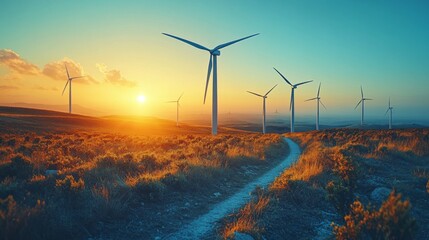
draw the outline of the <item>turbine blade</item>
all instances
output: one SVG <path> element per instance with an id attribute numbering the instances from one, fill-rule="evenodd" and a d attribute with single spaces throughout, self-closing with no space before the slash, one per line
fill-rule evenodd
<path id="1" fill-rule="evenodd" d="M 320 91 L 321 83 L 320 81 L 319 86 L 317 94 L 317 97 L 319 97 Z"/>
<path id="2" fill-rule="evenodd" d="M 73 77 L 69 79 L 71 80 L 79 78 L 83 78 L 87 76 L 76 76 L 78 77 Z"/>
<path id="3" fill-rule="evenodd" d="M 389 96 L 389 100 L 388 105 L 390 109 L 391 106 L 390 98 Z"/>
<path id="4" fill-rule="evenodd" d="M 177 102 L 180 101 L 180 100 L 184 93 L 182 93 L 178 99 Z"/>
<path id="5" fill-rule="evenodd" d="M 326 107 L 321 100 L 320 101 L 321 105 L 325 108 L 326 111 L 327 109 Z"/>
<path id="6" fill-rule="evenodd" d="M 372 100 L 374 99 L 367 98 L 362 99 L 365 100 Z"/>
<path id="7" fill-rule="evenodd" d="M 294 86 L 286 79 L 287 78 L 283 76 L 277 69 L 273 67 L 276 72 L 291 86 Z"/>
<path id="8" fill-rule="evenodd" d="M 266 96 L 279 84 L 277 84 L 269 90 L 264 96 Z"/>
<path id="9" fill-rule="evenodd" d="M 265 97 L 261 95 L 250 91 L 246 91 L 249 93 L 260 97 Z"/>
<path id="10" fill-rule="evenodd" d="M 364 97 L 362 86 L 361 87 L 361 92 L 362 100 Z"/>
<path id="11" fill-rule="evenodd" d="M 178 101 L 166 101 L 168 102 L 164 102 L 167 103 L 176 103 Z"/>
<path id="12" fill-rule="evenodd" d="M 312 82 L 314 80 L 310 80 L 308 81 L 302 82 L 294 85 L 295 87 L 299 87 L 297 86 L 301 85 Z"/>
<path id="13" fill-rule="evenodd" d="M 208 72 L 206 82 L 205 88 L 204 99 L 203 104 L 205 104 L 207 92 L 209 82 L 212 68 L 212 55 L 210 55 L 210 58 L 208 68 Z"/>
<path id="14" fill-rule="evenodd" d="M 211 52 L 209 51 L 211 50 L 201 45 L 191 41 L 169 34 L 165 33 L 161 33 L 163 34 L 170 37 L 174 38 L 178 40 L 186 43 L 197 48 Z"/>
<path id="15" fill-rule="evenodd" d="M 354 109 L 356 109 L 363 100 L 362 98 L 358 103 Z"/>
<path id="16" fill-rule="evenodd" d="M 388 112 L 389 112 L 390 108 L 389 107 L 385 113 L 386 116 Z"/>
<path id="17" fill-rule="evenodd" d="M 62 96 L 63 95 L 66 88 L 69 83 L 70 80 L 67 80 L 66 84 L 62 92 Z"/>
<path id="18" fill-rule="evenodd" d="M 257 35 L 259 35 L 259 33 L 255 34 L 236 40 L 226 43 L 219 45 L 212 50 L 219 50 L 223 48 L 236 43 L 249 38 L 253 37 Z"/>
<path id="19" fill-rule="evenodd" d="M 318 97 L 314 98 L 313 98 L 305 100 L 305 103 L 307 101 L 316 100 L 317 98 Z"/>
<path id="20" fill-rule="evenodd" d="M 68 81 L 70 78 L 69 73 L 65 62 L 64 64 L 67 74 Z"/>

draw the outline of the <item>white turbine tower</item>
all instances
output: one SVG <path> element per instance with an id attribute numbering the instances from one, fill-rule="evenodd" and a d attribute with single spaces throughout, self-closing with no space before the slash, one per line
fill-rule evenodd
<path id="1" fill-rule="evenodd" d="M 67 81 L 65 86 L 62 92 L 62 96 L 63 95 L 65 90 L 68 84 L 69 86 L 69 114 L 71 114 L 72 108 L 72 87 L 71 89 L 72 81 L 73 79 L 82 78 L 85 76 L 70 77 L 66 64 L 64 63 L 67 75 Z"/>
<path id="2" fill-rule="evenodd" d="M 290 132 L 294 132 L 294 90 L 300 85 L 302 85 L 314 81 L 312 80 L 311 80 L 303 82 L 296 84 L 291 84 L 275 67 L 274 69 L 286 82 L 287 83 L 291 86 L 291 98 L 290 105 L 291 117 L 291 121 Z"/>
<path id="3" fill-rule="evenodd" d="M 389 129 L 392 129 L 392 113 L 393 107 L 391 107 L 390 97 L 389 96 L 388 108 L 385 114 L 385 115 L 389 112 L 390 112 L 389 115 Z"/>
<path id="4" fill-rule="evenodd" d="M 216 48 L 210 49 L 194 42 L 175 36 L 166 33 L 162 33 L 165 35 L 186 43 L 190 45 L 199 49 L 208 51 L 210 53 L 210 57 L 209 61 L 207 78 L 205 87 L 204 102 L 205 103 L 207 91 L 208 86 L 212 68 L 213 66 L 213 72 L 212 107 L 212 134 L 215 135 L 217 134 L 218 119 L 217 92 L 217 57 L 220 56 L 220 49 L 257 35 L 260 33 L 255 34 L 226 43 L 217 46 Z"/>
<path id="5" fill-rule="evenodd" d="M 361 85 L 361 99 L 356 106 L 355 109 L 359 106 L 360 103 L 361 105 L 361 126 L 363 126 L 364 122 L 364 102 L 367 100 L 374 100 L 369 98 L 364 98 L 364 95 L 363 90 Z"/>
<path id="6" fill-rule="evenodd" d="M 182 93 L 179 98 L 175 101 L 169 101 L 166 103 L 176 103 L 176 125 L 178 128 L 179 124 L 179 114 L 180 100 L 183 95 L 183 93 Z"/>
<path id="7" fill-rule="evenodd" d="M 308 101 L 317 100 L 316 117 L 316 130 L 319 130 L 319 105 L 322 104 L 322 105 L 326 110 L 326 108 L 322 101 L 321 102 L 320 94 L 319 96 L 320 92 L 321 83 L 319 83 L 319 89 L 318 87 L 317 97 L 305 100 Z"/>
<path id="8" fill-rule="evenodd" d="M 261 95 L 250 91 L 246 91 L 249 93 L 257 96 L 262 98 L 263 100 L 263 108 L 262 115 L 263 113 L 262 130 L 264 135 L 266 132 L 266 100 L 267 96 L 277 85 L 277 84 L 269 90 L 265 95 Z"/>

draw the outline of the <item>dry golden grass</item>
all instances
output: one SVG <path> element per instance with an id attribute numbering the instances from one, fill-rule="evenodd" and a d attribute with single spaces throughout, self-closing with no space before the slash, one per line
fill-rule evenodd
<path id="1" fill-rule="evenodd" d="M 43 134 L 28 133 L 24 134 L 13 134 L 9 133 L 0 135 L 0 200 L 0 236 L 4 239 L 12 238 L 17 234 L 23 234 L 23 239 L 56 239 L 60 236 L 74 239 L 81 228 L 89 229 L 100 220 L 109 219 L 119 219 L 129 213 L 131 207 L 144 201 L 155 202 L 162 199 L 168 192 L 192 192 L 196 194 L 217 185 L 221 179 L 230 178 L 235 170 L 244 165 L 254 165 L 265 164 L 282 154 L 285 144 L 279 135 L 243 134 L 210 136 L 206 135 L 141 136 L 110 133 L 102 133 L 88 130 L 65 133 L 48 132 Z M 35 221 L 24 219 L 27 212 Z M 47 170 L 56 170 L 52 173 L 48 174 Z M 16 215 L 20 216 L 11 220 Z"/>
<path id="2" fill-rule="evenodd" d="M 314 204 L 311 199 L 321 200 L 318 196 L 311 196 L 313 189 L 320 189 L 328 195 L 324 199 L 330 199 L 340 212 L 346 213 L 353 199 L 359 172 L 357 162 L 359 158 L 371 158 L 384 161 L 399 160 L 407 161 L 412 158 L 429 156 L 429 129 L 389 130 L 369 130 L 337 129 L 331 130 L 286 134 L 301 145 L 303 152 L 299 160 L 277 178 L 265 193 L 261 195 L 259 199 L 274 198 L 280 201 L 287 201 L 291 203 L 306 202 L 310 201 L 309 205 Z M 243 214 L 242 218 L 235 218 L 220 228 L 224 238 L 234 235 L 234 231 L 240 231 L 249 233 L 258 238 L 263 225 L 260 219 L 253 216 L 263 216 L 264 212 L 256 214 L 256 209 L 252 211 L 253 203 L 249 203 L 239 213 L 243 211 L 251 213 Z M 427 174 L 426 169 L 416 169 L 413 174 L 424 178 Z M 275 223 L 281 229 L 284 224 Z M 427 187 L 429 193 L 429 181 Z M 314 194 L 321 192 L 316 190 Z M 302 188 L 301 192 L 298 188 Z"/>

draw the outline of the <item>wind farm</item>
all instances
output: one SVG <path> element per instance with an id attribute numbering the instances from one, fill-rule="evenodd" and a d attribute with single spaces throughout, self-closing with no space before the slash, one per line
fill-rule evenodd
<path id="1" fill-rule="evenodd" d="M 310 2 L 288 1 L 256 2 L 242 1 L 166 1 L 94 2 L 78 0 L 72 2 L 56 1 L 44 5 L 34 1 L 4 2 L 0 19 L 0 196 L 0 239 L 16 240 L 97 239 L 203 239 L 207 240 L 310 239 L 428 239 L 429 221 L 429 90 L 429 48 L 427 2 Z"/>

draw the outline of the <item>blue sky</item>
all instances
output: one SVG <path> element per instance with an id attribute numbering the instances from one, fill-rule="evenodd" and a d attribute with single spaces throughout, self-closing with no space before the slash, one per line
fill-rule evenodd
<path id="1" fill-rule="evenodd" d="M 322 81 L 322 97 L 329 110 L 323 114 L 332 116 L 336 115 L 359 116 L 359 111 L 352 110 L 359 99 L 361 84 L 368 97 L 374 98 L 373 102 L 367 104 L 367 116 L 383 116 L 390 95 L 397 117 L 429 120 L 429 2 L 425 1 L 190 1 L 15 1 L 5 0 L 1 2 L 2 13 L 0 17 L 0 49 L 11 49 L 24 59 L 42 68 L 46 64 L 67 57 L 79 63 L 86 73 L 94 77 L 101 84 L 87 87 L 87 92 L 76 92 L 77 96 L 96 91 L 108 95 L 114 91 L 126 92 L 130 95 L 141 92 L 148 97 L 147 114 L 162 116 L 171 110 L 156 103 L 173 98 L 185 90 L 184 113 L 210 113 L 210 104 L 201 105 L 208 60 L 207 54 L 161 35 L 165 32 L 184 37 L 209 47 L 255 33 L 262 35 L 224 49 L 219 59 L 219 90 L 220 112 L 260 112 L 260 102 L 244 91 L 265 92 L 275 84 L 280 84 L 272 93 L 267 106 L 269 111 L 278 109 L 288 115 L 290 90 L 271 68 L 276 67 L 294 83 L 313 78 L 315 82 L 297 90 L 297 114 L 310 115 L 314 110 L 314 104 L 303 102 L 316 94 L 318 83 Z M 96 68 L 97 63 L 102 63 L 113 69 L 120 70 L 123 78 L 136 83 L 134 90 L 104 85 L 104 76 Z M 0 85 L 16 85 L 21 88 L 26 84 L 25 79 L 15 81 L 1 79 L 9 71 L 6 66 L 0 66 Z M 20 96 L 27 95 L 16 90 L 5 92 L 0 102 L 29 100 Z M 101 103 L 81 97 L 80 105 L 98 108 Z M 104 107 L 105 111 L 122 112 L 120 103 Z M 63 83 L 59 81 L 51 81 L 56 88 L 62 89 Z M 48 104 L 49 97 L 33 100 Z M 43 84 L 51 84 L 47 79 Z"/>

